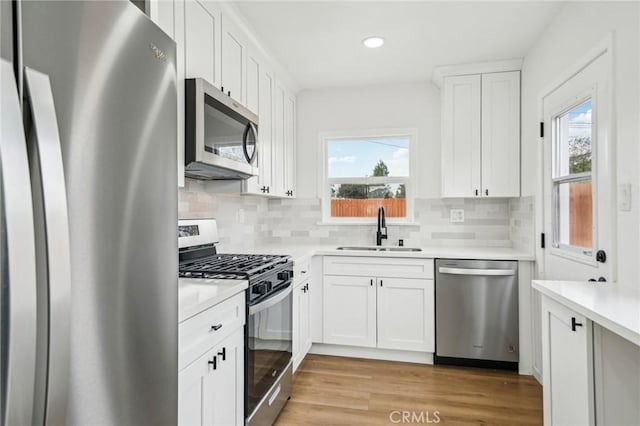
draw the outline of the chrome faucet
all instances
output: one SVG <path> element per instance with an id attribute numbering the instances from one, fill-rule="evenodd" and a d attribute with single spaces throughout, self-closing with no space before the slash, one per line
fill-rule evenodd
<path id="1" fill-rule="evenodd" d="M 382 239 L 387 239 L 387 232 L 385 214 L 384 209 L 381 205 L 378 210 L 377 222 L 376 245 L 381 247 L 382 243 Z"/>

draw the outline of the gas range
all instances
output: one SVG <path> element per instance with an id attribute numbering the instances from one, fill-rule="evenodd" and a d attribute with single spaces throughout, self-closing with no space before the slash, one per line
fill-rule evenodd
<path id="1" fill-rule="evenodd" d="M 201 220 L 181 220 L 178 225 L 179 247 L 179 276 L 184 279 L 205 281 L 213 279 L 240 279 L 249 281 L 246 298 L 245 353 L 245 424 L 249 426 L 273 423 L 291 395 L 292 375 L 292 362 L 293 262 L 290 256 L 283 255 L 217 254 L 216 245 L 219 241 L 216 221 L 212 219 Z"/>
<path id="2" fill-rule="evenodd" d="M 249 281 L 249 287 L 247 297 L 249 303 L 256 302 L 272 293 L 290 281 L 293 275 L 293 263 L 290 256 L 282 255 L 214 254 L 210 254 L 210 247 L 197 247 L 182 251 L 179 266 L 179 277 L 194 279 L 244 279 Z M 188 252 L 191 254 L 185 260 L 182 255 Z"/>

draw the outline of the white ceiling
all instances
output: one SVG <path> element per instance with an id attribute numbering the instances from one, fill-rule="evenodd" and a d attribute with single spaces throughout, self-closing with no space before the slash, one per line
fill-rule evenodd
<path id="1" fill-rule="evenodd" d="M 254 29 L 257 37 L 288 71 L 301 88 L 313 88 L 380 84 L 429 80 L 435 66 L 523 57 L 561 6 L 561 2 L 452 2 L 406 2 L 394 1 L 360 2 L 347 1 L 337 2 L 315 1 L 280 2 L 274 1 L 243 1 L 235 4 L 240 13 Z M 378 49 L 367 49 L 360 42 L 369 35 L 380 35 L 386 39 L 385 45 Z"/>

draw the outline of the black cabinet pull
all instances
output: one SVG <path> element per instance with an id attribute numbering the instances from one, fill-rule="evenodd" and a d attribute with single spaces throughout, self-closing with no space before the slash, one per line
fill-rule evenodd
<path id="1" fill-rule="evenodd" d="M 229 90 L 228 93 L 227 93 L 229 97 L 231 96 L 231 92 Z"/>
<path id="2" fill-rule="evenodd" d="M 572 331 L 576 331 L 576 327 L 582 327 L 583 325 L 584 324 L 580 323 L 577 322 L 575 317 L 572 317 L 571 320 L 571 327 Z"/>
<path id="3" fill-rule="evenodd" d="M 607 258 L 606 253 L 604 250 L 598 250 L 596 254 L 596 261 L 600 263 L 605 263 Z"/>
<path id="4" fill-rule="evenodd" d="M 208 364 L 211 365 L 212 365 L 213 370 L 216 370 L 217 368 L 217 357 L 213 357 L 213 359 L 208 361 Z"/>
<path id="5" fill-rule="evenodd" d="M 380 287 L 384 286 L 383 285 L 383 280 L 380 280 Z"/>
<path id="6" fill-rule="evenodd" d="M 370 286 L 373 286 L 373 279 L 371 279 L 370 282 Z"/>
<path id="7" fill-rule="evenodd" d="M 596 282 L 596 279 L 595 278 L 591 278 L 587 281 L 590 282 Z"/>
<path id="8" fill-rule="evenodd" d="M 266 191 L 268 193 L 270 193 L 270 188 L 268 185 Z"/>
<path id="9" fill-rule="evenodd" d="M 475 196 L 478 196 L 479 194 L 479 193 L 478 189 L 475 189 Z"/>
<path id="10" fill-rule="evenodd" d="M 488 196 L 489 194 L 489 193 L 488 189 L 485 189 L 485 195 Z"/>
<path id="11" fill-rule="evenodd" d="M 220 324 L 214 325 L 211 326 L 210 331 L 210 332 L 212 331 L 216 331 L 220 329 L 220 327 L 221 329 L 223 325 L 221 322 Z"/>
<path id="12" fill-rule="evenodd" d="M 606 278 L 601 276 L 601 277 L 598 278 L 598 282 L 607 282 Z"/>
<path id="13" fill-rule="evenodd" d="M 226 359 L 226 347 L 223 347 L 222 351 L 217 353 L 219 354 L 217 355 L 221 355 L 222 356 L 222 360 L 225 361 Z"/>

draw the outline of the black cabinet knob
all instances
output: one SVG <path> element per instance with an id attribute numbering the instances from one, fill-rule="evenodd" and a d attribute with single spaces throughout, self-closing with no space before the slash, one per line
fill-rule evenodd
<path id="1" fill-rule="evenodd" d="M 488 196 L 489 194 L 489 193 L 488 189 L 485 189 L 485 195 Z"/>
<path id="2" fill-rule="evenodd" d="M 600 263 L 605 263 L 607 258 L 606 253 L 604 250 L 598 250 L 596 254 L 596 261 Z"/>
<path id="3" fill-rule="evenodd" d="M 576 331 L 576 327 L 582 327 L 583 325 L 584 324 L 580 323 L 577 322 L 575 317 L 572 317 L 571 320 L 571 327 L 572 331 Z"/>
<path id="4" fill-rule="evenodd" d="M 607 282 L 606 278 L 601 276 L 601 277 L 598 278 L 598 282 Z"/>
<path id="5" fill-rule="evenodd" d="M 229 97 L 231 96 L 231 92 L 229 90 L 227 93 Z"/>

